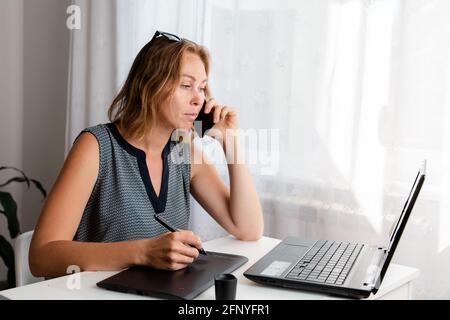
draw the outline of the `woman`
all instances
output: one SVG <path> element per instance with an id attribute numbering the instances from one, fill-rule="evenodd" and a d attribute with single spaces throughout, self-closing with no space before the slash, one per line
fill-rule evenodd
<path id="1" fill-rule="evenodd" d="M 208 83 L 209 59 L 206 50 L 201 46 L 171 34 L 157 31 L 152 39 L 138 54 L 123 87 L 109 109 L 110 123 L 85 129 L 76 140 L 42 211 L 31 243 L 29 260 L 31 272 L 36 276 L 54 277 L 64 275 L 69 266 L 78 266 L 81 271 L 119 270 L 135 265 L 144 265 L 160 269 L 177 270 L 185 267 L 194 261 L 202 247 L 201 239 L 190 231 L 186 231 L 189 219 L 189 193 L 193 196 L 220 225 L 239 240 L 258 240 L 263 233 L 263 220 L 259 200 L 248 169 L 244 164 L 229 163 L 230 190 L 221 180 L 215 168 L 206 161 L 189 161 L 177 164 L 176 157 L 182 155 L 190 160 L 205 158 L 193 144 L 184 142 L 189 148 L 179 148 L 180 143 L 171 139 L 174 129 L 191 130 L 195 119 L 205 101 L 205 113 L 214 113 L 214 130 L 225 137 L 227 130 L 238 130 L 237 114 L 232 108 L 222 106 L 209 95 Z M 243 157 L 238 136 L 234 135 L 222 140 L 224 152 L 233 148 L 234 157 Z M 156 213 L 182 231 L 170 233 L 153 218 Z"/>

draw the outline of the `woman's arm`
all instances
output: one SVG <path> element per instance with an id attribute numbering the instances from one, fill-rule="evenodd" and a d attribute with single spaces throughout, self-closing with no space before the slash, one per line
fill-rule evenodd
<path id="1" fill-rule="evenodd" d="M 243 240 L 257 240 L 262 236 L 264 227 L 262 211 L 258 195 L 248 168 L 245 163 L 244 152 L 240 144 L 238 136 L 230 136 L 230 139 L 224 139 L 223 144 L 224 151 L 227 156 L 230 181 L 230 189 L 224 184 L 215 168 L 203 153 L 193 144 L 191 148 L 192 162 L 191 193 L 207 212 L 226 230 L 237 238 Z"/>
<path id="2" fill-rule="evenodd" d="M 242 232 L 245 238 L 254 239 L 258 239 L 262 236 L 264 227 L 262 210 L 257 192 L 250 172 L 245 162 L 244 151 L 240 143 L 240 137 L 236 135 L 226 139 L 223 146 L 226 156 L 232 147 L 231 157 L 228 157 L 228 169 L 230 181 L 230 212 L 232 219 Z"/>
<path id="3" fill-rule="evenodd" d="M 89 133 L 83 133 L 77 140 L 67 158 L 60 174 L 45 204 L 34 232 L 30 247 L 29 258 L 30 269 L 33 275 L 38 276 L 53 277 L 66 275 L 68 266 L 77 266 L 81 271 L 114 270 L 120 270 L 136 264 L 148 265 L 163 269 L 179 269 L 192 262 L 194 258 L 198 256 L 198 251 L 185 245 L 186 243 L 201 248 L 201 243 L 197 236 L 187 231 L 167 234 L 150 239 L 112 243 L 88 243 L 72 241 L 77 229 L 86 205 L 97 179 L 99 168 L 99 146 L 95 137 Z"/>

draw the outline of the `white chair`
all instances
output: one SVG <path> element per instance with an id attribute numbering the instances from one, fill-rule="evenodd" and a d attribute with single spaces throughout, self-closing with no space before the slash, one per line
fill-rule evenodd
<path id="1" fill-rule="evenodd" d="M 220 226 L 202 207 L 191 195 L 191 201 L 190 210 L 191 212 L 189 224 L 189 229 L 199 236 L 203 242 L 211 240 L 229 235 L 229 233 Z M 212 138 L 206 136 L 202 139 L 195 139 L 194 142 L 199 149 L 204 151 L 209 157 L 210 161 L 215 164 L 219 171 L 219 175 L 222 171 L 221 177 L 227 185 L 229 185 L 228 170 L 223 152 L 213 152 L 213 149 L 210 144 L 217 145 L 213 148 L 221 148 L 218 142 Z M 206 150 L 204 146 L 208 146 Z"/>
<path id="2" fill-rule="evenodd" d="M 201 238 L 202 242 L 204 242 L 218 238 L 223 237 L 229 234 L 207 213 L 195 199 L 191 195 L 191 213 L 189 225 L 189 229 L 193 231 L 197 235 Z"/>
<path id="3" fill-rule="evenodd" d="M 28 259 L 29 249 L 32 237 L 34 231 L 32 230 L 19 235 L 14 240 L 15 269 L 16 281 L 16 287 L 22 286 L 40 281 L 45 280 L 44 278 L 37 278 L 32 275 L 29 266 Z"/>

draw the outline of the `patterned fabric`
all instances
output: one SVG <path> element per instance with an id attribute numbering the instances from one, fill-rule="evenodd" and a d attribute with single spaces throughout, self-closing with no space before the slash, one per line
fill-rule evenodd
<path id="1" fill-rule="evenodd" d="M 163 176 L 159 198 L 155 194 L 148 172 L 145 152 L 129 144 L 120 134 L 114 124 L 108 123 L 88 128 L 79 133 L 88 132 L 94 135 L 99 143 L 100 159 L 99 173 L 94 187 L 85 209 L 79 226 L 74 238 L 75 241 L 92 242 L 114 242 L 150 238 L 168 231 L 153 218 L 154 214 L 159 214 L 175 227 L 181 229 L 187 229 L 190 215 L 190 183 L 191 167 L 187 159 L 190 159 L 190 149 L 187 143 L 179 143 L 169 140 L 163 152 Z"/>

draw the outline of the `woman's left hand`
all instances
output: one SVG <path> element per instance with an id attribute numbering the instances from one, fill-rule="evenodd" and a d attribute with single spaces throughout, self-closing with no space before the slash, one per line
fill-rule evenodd
<path id="1" fill-rule="evenodd" d="M 220 105 L 215 99 L 211 98 L 206 104 L 205 109 L 205 113 L 213 112 L 214 118 L 214 125 L 212 129 L 220 130 L 223 136 L 225 136 L 226 130 L 229 129 L 233 130 L 237 130 L 239 127 L 237 116 L 237 112 L 233 108 L 226 106 Z"/>

